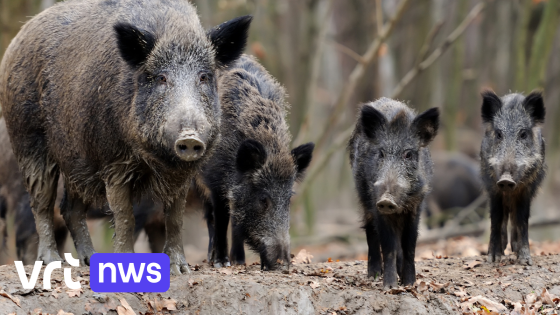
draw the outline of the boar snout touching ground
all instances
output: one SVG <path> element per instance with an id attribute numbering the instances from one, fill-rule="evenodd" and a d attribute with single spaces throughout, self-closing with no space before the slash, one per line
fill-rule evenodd
<path id="1" fill-rule="evenodd" d="M 305 171 L 311 160 L 314 145 L 310 143 L 302 145 L 290 150 L 291 138 L 286 120 L 287 108 L 284 89 L 254 58 L 244 55 L 237 62 L 221 75 L 219 83 L 222 111 L 221 140 L 215 152 L 196 179 L 197 186 L 205 200 L 204 205 L 209 234 L 208 261 L 216 267 L 229 266 L 231 261 L 235 264 L 245 264 L 244 243 L 259 254 L 262 270 L 273 270 L 290 262 L 290 200 L 295 182 L 302 179 Z M 227 233 L 230 216 L 232 225 L 232 246 L 228 257 Z"/>
<path id="2" fill-rule="evenodd" d="M 397 286 L 397 273 L 401 279 L 403 285 L 412 285 L 415 281 L 415 271 L 414 260 L 420 214 L 425 206 L 425 196 L 430 190 L 430 182 L 432 175 L 432 163 L 427 146 L 437 134 L 439 123 L 439 111 L 436 107 L 417 115 L 403 103 L 386 98 L 382 98 L 374 102 L 363 105 L 348 147 L 352 169 L 359 199 L 364 212 L 363 217 L 368 246 L 368 275 L 374 278 L 383 273 L 383 284 L 385 289 Z"/>
<path id="3" fill-rule="evenodd" d="M 511 224 L 511 237 L 510 242 L 512 251 L 516 253 L 518 262 L 523 265 L 533 265 L 530 255 L 528 237 L 528 222 L 531 202 L 543 180 L 546 172 L 545 155 L 545 143 L 542 134 L 541 126 L 544 122 L 545 112 L 544 102 L 541 93 L 534 92 L 526 96 L 519 94 L 512 94 L 506 95 L 501 98 L 491 91 L 484 91 L 482 95 L 483 101 L 481 111 L 485 132 L 480 151 L 481 163 L 481 176 L 490 199 L 491 232 L 488 253 L 488 262 L 497 262 L 501 260 L 508 243 L 508 220 Z"/>

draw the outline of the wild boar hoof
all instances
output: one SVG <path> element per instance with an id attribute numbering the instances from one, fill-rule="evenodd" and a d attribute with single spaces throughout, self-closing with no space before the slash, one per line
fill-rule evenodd
<path id="1" fill-rule="evenodd" d="M 522 265 L 526 265 L 530 266 L 533 264 L 532 259 L 528 250 L 527 251 L 521 250 L 520 251 L 518 255 L 518 264 Z"/>
<path id="2" fill-rule="evenodd" d="M 214 264 L 214 268 L 230 267 L 231 265 L 229 261 L 227 261 L 222 263 L 220 262 L 215 262 Z"/>
<path id="3" fill-rule="evenodd" d="M 501 262 L 502 258 L 502 255 L 498 254 L 492 254 L 490 253 L 489 252 L 487 261 L 490 263 L 494 262 L 498 263 Z"/>
<path id="4" fill-rule="evenodd" d="M 190 274 L 191 272 L 189 267 L 188 264 L 180 264 L 182 265 L 172 263 L 170 266 L 171 274 L 173 275 Z"/>
<path id="5" fill-rule="evenodd" d="M 37 258 L 38 261 L 43 261 L 43 265 L 47 265 L 52 262 L 59 261 L 64 261 L 56 251 L 52 250 L 43 250 L 45 251 L 41 251 Z"/>

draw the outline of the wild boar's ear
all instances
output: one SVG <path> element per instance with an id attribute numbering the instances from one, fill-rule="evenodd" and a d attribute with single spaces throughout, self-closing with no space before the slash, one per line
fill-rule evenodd
<path id="1" fill-rule="evenodd" d="M 138 28 L 128 23 L 116 23 L 114 28 L 117 38 L 117 42 L 121 57 L 132 67 L 136 68 L 145 62 L 155 45 L 155 36 L 149 32 Z"/>
<path id="2" fill-rule="evenodd" d="M 245 49 L 248 35 L 248 30 L 252 20 L 252 16 L 248 15 L 235 18 L 229 21 L 223 23 L 211 29 L 207 34 L 213 45 L 216 51 L 216 61 L 222 66 L 227 66 L 239 58 Z"/>
<path id="3" fill-rule="evenodd" d="M 530 115 L 532 119 L 535 123 L 544 123 L 545 115 L 545 110 L 543 98 L 541 92 L 532 92 L 525 98 L 523 102 L 523 106 Z"/>
<path id="4" fill-rule="evenodd" d="M 236 164 L 237 170 L 243 173 L 254 171 L 262 167 L 265 163 L 267 158 L 267 154 L 265 149 L 263 145 L 259 142 L 255 140 L 250 139 L 243 142 L 239 148 L 237 154 L 236 160 Z"/>
<path id="5" fill-rule="evenodd" d="M 302 179 L 306 169 L 309 165 L 312 159 L 312 155 L 314 148 L 314 143 L 308 143 L 299 146 L 293 149 L 292 149 L 291 153 L 293 157 L 296 167 L 297 173 L 296 180 L 301 180 Z"/>
<path id="6" fill-rule="evenodd" d="M 482 92 L 483 101 L 481 111 L 481 115 L 483 122 L 488 123 L 492 122 L 495 115 L 499 110 L 502 106 L 502 102 L 498 96 L 492 91 L 487 90 Z"/>
<path id="7" fill-rule="evenodd" d="M 439 126 L 439 109 L 434 107 L 435 108 L 431 108 L 420 114 L 414 119 L 412 123 L 412 127 L 415 132 L 420 139 L 420 146 L 424 147 L 428 145 L 434 138 L 437 134 Z"/>
<path id="8" fill-rule="evenodd" d="M 371 139 L 375 139 L 376 134 L 381 130 L 385 128 L 387 121 L 384 115 L 376 109 L 369 105 L 366 104 L 362 106 L 361 115 L 360 121 L 363 129 L 367 137 Z"/>

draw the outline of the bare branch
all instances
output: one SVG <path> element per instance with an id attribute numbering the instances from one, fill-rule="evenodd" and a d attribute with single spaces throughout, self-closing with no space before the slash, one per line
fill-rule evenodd
<path id="1" fill-rule="evenodd" d="M 357 53 L 353 50 L 333 40 L 331 40 L 332 45 L 333 43 L 334 48 L 338 50 L 356 61 L 361 64 L 365 64 L 366 62 L 362 57 L 362 56 Z"/>
<path id="2" fill-rule="evenodd" d="M 341 113 L 345 107 L 356 88 L 358 82 L 364 75 L 367 68 L 378 55 L 378 52 L 382 44 L 392 32 L 396 24 L 400 19 L 406 7 L 410 0 L 401 0 L 395 14 L 390 21 L 385 24 L 381 32 L 380 36 L 377 36 L 368 48 L 366 52 L 362 57 L 364 63 L 358 63 L 351 73 L 338 98 L 324 127 L 323 131 L 319 133 L 321 136 L 317 143 L 317 150 L 320 150 L 329 136 L 334 127 L 337 123 Z"/>
<path id="3" fill-rule="evenodd" d="M 381 0 L 376 0 L 376 16 L 377 30 L 378 36 L 380 36 L 383 25 L 383 14 L 382 9 Z"/>
<path id="4" fill-rule="evenodd" d="M 473 8 L 457 28 L 445 39 L 441 45 L 437 48 L 425 59 L 419 63 L 405 75 L 394 89 L 391 97 L 396 98 L 400 95 L 406 86 L 420 73 L 432 65 L 435 61 L 439 59 L 448 48 L 463 34 L 466 29 L 482 11 L 485 6 L 485 2 L 480 2 Z"/>

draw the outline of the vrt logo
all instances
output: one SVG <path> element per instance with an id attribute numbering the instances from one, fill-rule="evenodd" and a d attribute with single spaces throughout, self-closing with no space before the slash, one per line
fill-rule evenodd
<path id="1" fill-rule="evenodd" d="M 22 285 L 24 289 L 33 289 L 37 281 L 41 268 L 43 261 L 36 261 L 31 275 L 28 280 L 26 274 L 22 261 L 15 261 L 16 269 Z M 43 278 L 43 289 L 51 289 L 51 285 L 50 280 L 52 271 L 58 268 L 62 268 L 61 261 L 56 261 L 48 264 L 45 268 Z M 64 280 L 67 287 L 71 289 L 78 289 L 82 287 L 79 281 L 73 281 L 71 277 L 71 268 L 64 268 Z M 66 260 L 70 265 L 75 267 L 79 267 L 79 259 L 74 259 L 71 253 L 65 253 L 64 256 Z"/>

